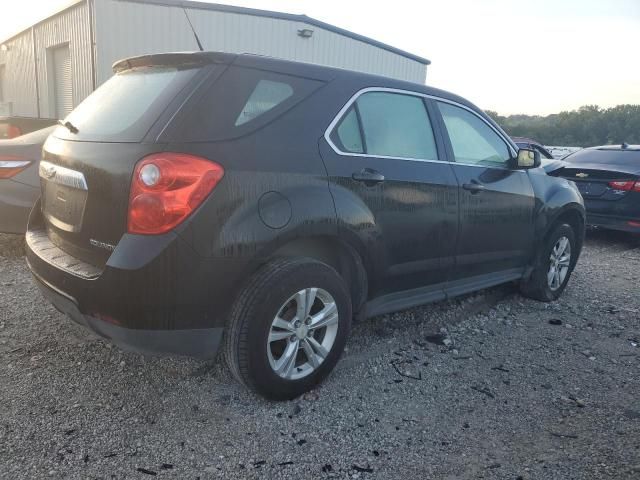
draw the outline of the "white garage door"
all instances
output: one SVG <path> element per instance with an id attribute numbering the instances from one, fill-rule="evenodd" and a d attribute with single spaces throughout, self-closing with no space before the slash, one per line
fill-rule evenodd
<path id="1" fill-rule="evenodd" d="M 61 119 L 67 116 L 73 108 L 73 95 L 71 75 L 71 64 L 68 44 L 63 46 L 54 48 L 52 52 L 53 66 L 55 103 L 56 117 Z"/>

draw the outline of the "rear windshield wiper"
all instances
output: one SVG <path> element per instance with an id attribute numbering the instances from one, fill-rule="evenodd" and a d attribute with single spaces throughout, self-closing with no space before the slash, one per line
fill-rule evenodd
<path id="1" fill-rule="evenodd" d="M 68 129 L 71 133 L 76 134 L 79 132 L 78 128 L 74 126 L 71 122 L 67 121 L 65 122 L 62 120 L 58 120 L 58 124 Z"/>

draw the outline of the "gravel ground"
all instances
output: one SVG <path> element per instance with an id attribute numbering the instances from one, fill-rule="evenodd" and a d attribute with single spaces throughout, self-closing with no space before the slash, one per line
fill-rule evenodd
<path id="1" fill-rule="evenodd" d="M 511 287 L 501 287 L 456 300 L 371 319 L 356 326 L 344 357 L 326 383 L 303 398 L 287 403 L 269 403 L 239 387 L 221 365 L 177 358 L 151 358 L 121 351 L 85 332 L 47 304 L 33 285 L 21 254 L 21 239 L 0 235 L 0 477 L 11 479 L 62 478 L 212 478 L 547 479 L 639 479 L 640 470 L 640 237 L 590 231 L 583 255 L 562 299 L 548 305 L 524 299 Z"/>

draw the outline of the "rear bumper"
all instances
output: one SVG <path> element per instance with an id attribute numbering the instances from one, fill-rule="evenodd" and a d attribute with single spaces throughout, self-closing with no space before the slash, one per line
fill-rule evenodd
<path id="1" fill-rule="evenodd" d="M 125 350 L 155 354 L 171 354 L 191 356 L 201 358 L 212 358 L 216 353 L 223 337 L 223 328 L 208 328 L 181 330 L 155 330 L 131 329 L 116 325 L 95 317 L 81 313 L 77 300 L 59 291 L 34 273 L 35 282 L 45 298 L 51 302 L 57 309 L 79 324 L 88 328 L 96 334 Z"/>
<path id="2" fill-rule="evenodd" d="M 591 226 L 596 226 L 602 228 L 627 232 L 636 233 L 640 233 L 640 218 L 618 217 L 620 216 L 591 214 L 587 213 L 587 224 Z"/>
<path id="3" fill-rule="evenodd" d="M 245 274 L 246 264 L 242 260 L 199 256 L 191 246 L 173 232 L 156 236 L 124 234 L 105 265 L 98 266 L 87 264 L 59 249 L 49 238 L 42 224 L 42 216 L 37 204 L 32 213 L 26 235 L 26 251 L 28 265 L 45 297 L 76 322 L 86 326 L 99 335 L 126 349 L 147 352 L 177 354 L 211 358 L 216 353 L 226 321 L 227 313 L 234 299 L 241 280 Z"/>
<path id="4" fill-rule="evenodd" d="M 0 180 L 0 232 L 7 233 L 24 234 L 26 230 L 29 214 L 40 195 L 40 189 L 8 179 Z"/>

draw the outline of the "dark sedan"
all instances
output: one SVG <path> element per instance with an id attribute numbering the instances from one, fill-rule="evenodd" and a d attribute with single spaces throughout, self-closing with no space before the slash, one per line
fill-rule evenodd
<path id="1" fill-rule="evenodd" d="M 8 140 L 0 140 L 0 233 L 17 233 L 21 234 L 25 232 L 29 213 L 40 195 L 40 183 L 38 173 L 38 167 L 43 145 L 48 136 L 57 127 L 50 127 Z"/>
<path id="2" fill-rule="evenodd" d="M 554 158 L 551 152 L 544 146 L 539 142 L 533 139 L 525 137 L 512 137 L 512 139 L 520 149 L 521 148 L 531 149 L 539 152 L 542 159 L 553 160 Z"/>
<path id="3" fill-rule="evenodd" d="M 564 158 L 565 166 L 551 174 L 572 180 L 576 183 L 585 201 L 588 224 L 609 229 L 640 233 L 640 145 L 621 144 L 588 148 L 576 152 Z"/>

